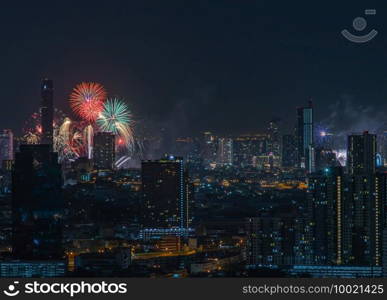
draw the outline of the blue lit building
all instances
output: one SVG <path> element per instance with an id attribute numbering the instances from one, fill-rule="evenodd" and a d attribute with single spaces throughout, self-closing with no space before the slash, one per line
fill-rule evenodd
<path id="1" fill-rule="evenodd" d="M 11 261 L 6 261 L 0 262 L 0 277 L 24 278 L 37 277 L 44 277 L 42 278 L 51 277 L 61 277 L 65 276 L 66 272 L 66 261 L 27 261 L 13 260 Z"/>
<path id="2" fill-rule="evenodd" d="M 297 108 L 297 137 L 298 159 L 298 163 L 301 168 L 305 168 L 308 173 L 314 172 L 314 119 L 312 103 L 310 100 L 308 107 L 303 107 Z"/>
<path id="3" fill-rule="evenodd" d="M 309 265 L 295 265 L 287 270 L 288 274 L 294 276 L 304 277 L 306 275 L 315 278 L 365 278 L 382 277 L 382 268 L 373 266 L 335 266 L 317 265 L 313 266 Z"/>

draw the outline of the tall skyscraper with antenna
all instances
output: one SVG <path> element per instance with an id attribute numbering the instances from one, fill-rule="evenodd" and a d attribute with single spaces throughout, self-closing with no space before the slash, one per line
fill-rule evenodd
<path id="1" fill-rule="evenodd" d="M 41 104 L 40 108 L 41 114 L 42 136 L 41 144 L 47 144 L 52 146 L 53 142 L 53 116 L 54 112 L 53 103 L 53 81 L 46 78 L 41 81 Z"/>

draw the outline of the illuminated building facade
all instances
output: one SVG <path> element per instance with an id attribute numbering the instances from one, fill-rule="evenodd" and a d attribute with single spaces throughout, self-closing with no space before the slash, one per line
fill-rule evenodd
<path id="1" fill-rule="evenodd" d="M 115 158 L 115 134 L 108 132 L 99 132 L 94 135 L 93 144 L 94 142 L 93 149 L 93 154 L 94 168 L 101 170 L 111 170 L 114 168 Z"/>
<path id="2" fill-rule="evenodd" d="M 144 204 L 142 218 L 142 226 L 145 228 L 188 228 L 192 220 L 192 190 L 188 178 L 188 174 L 185 168 L 183 159 L 181 157 L 167 156 L 159 160 L 147 161 L 142 161 L 142 186 L 144 198 Z"/>

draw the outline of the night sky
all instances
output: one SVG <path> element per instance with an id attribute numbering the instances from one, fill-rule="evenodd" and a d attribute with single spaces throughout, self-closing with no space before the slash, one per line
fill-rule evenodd
<path id="1" fill-rule="evenodd" d="M 110 96 L 123 96 L 130 105 L 138 124 L 169 130 L 175 135 L 196 135 L 206 129 L 222 134 L 257 132 L 264 130 L 267 121 L 274 117 L 282 118 L 286 132 L 295 121 L 295 107 L 306 104 L 309 97 L 313 97 L 317 119 L 336 130 L 372 129 L 384 121 L 387 99 L 387 1 L 265 1 L 261 0 L 207 1 L 111 1 L 32 1 L 3 3 L 0 11 L 1 35 L 0 60 L 1 104 L 1 128 L 11 128 L 19 133 L 26 119 L 39 108 L 40 78 L 45 77 L 53 78 L 55 87 L 55 106 L 70 114 L 67 100 L 73 86 L 82 81 L 94 81 L 104 84 Z M 367 33 L 373 28 L 379 31 L 378 37 L 366 44 L 355 44 L 344 39 L 339 32 L 346 28 L 353 33 L 352 22 L 355 17 L 364 16 L 365 8 L 376 8 L 377 16 L 367 16 L 368 26 L 362 33 Z"/>

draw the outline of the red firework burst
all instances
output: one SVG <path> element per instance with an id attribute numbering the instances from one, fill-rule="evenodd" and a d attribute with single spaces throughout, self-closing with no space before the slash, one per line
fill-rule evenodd
<path id="1" fill-rule="evenodd" d="M 92 82 L 82 82 L 76 86 L 70 96 L 70 105 L 73 111 L 80 117 L 85 120 L 89 122 L 94 122 L 98 118 L 100 113 L 103 109 L 103 104 L 106 99 L 106 92 L 103 86 L 100 84 Z"/>

